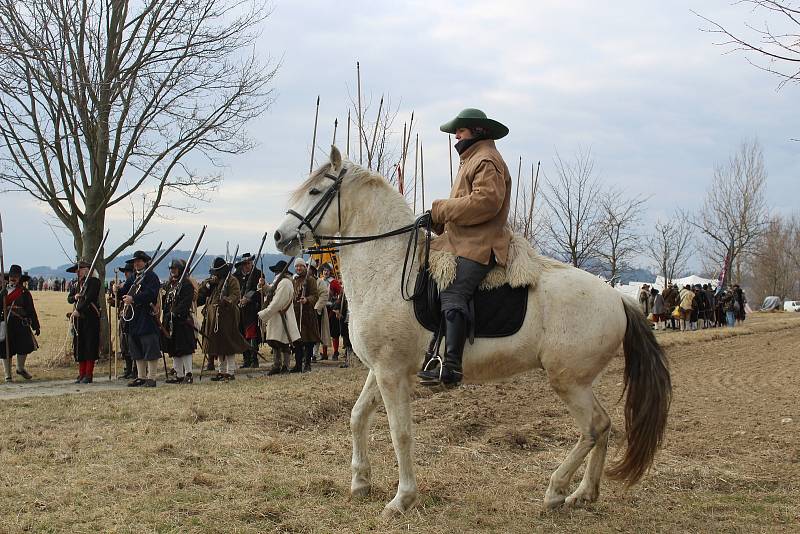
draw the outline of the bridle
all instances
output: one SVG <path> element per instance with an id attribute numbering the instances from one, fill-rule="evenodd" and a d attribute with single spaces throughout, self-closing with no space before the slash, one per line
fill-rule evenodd
<path id="1" fill-rule="evenodd" d="M 344 166 L 337 175 L 326 172 L 324 177 L 334 182 L 324 193 L 305 216 L 289 208 L 286 213 L 299 219 L 300 223 L 297 228 L 297 234 L 295 238 L 304 253 L 312 254 L 329 253 L 337 252 L 340 247 L 359 244 L 404 234 L 410 233 L 404 261 L 401 288 L 401 296 L 406 300 L 411 300 L 418 295 L 407 293 L 407 274 L 413 266 L 418 244 L 417 237 L 419 230 L 425 230 L 425 254 L 423 267 L 427 270 L 429 255 L 432 223 L 429 212 L 417 218 L 413 223 L 381 234 L 362 236 L 341 236 L 341 187 L 347 170 Z M 337 235 L 320 235 L 315 231 L 335 199 L 337 203 L 338 229 Z M 303 247 L 302 227 L 308 228 L 314 239 L 316 245 L 309 247 Z"/>

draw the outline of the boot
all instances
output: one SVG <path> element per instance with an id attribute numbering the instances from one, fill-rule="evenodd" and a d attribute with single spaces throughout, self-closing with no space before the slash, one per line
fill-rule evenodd
<path id="1" fill-rule="evenodd" d="M 215 369 L 214 359 L 210 357 L 209 357 L 206 369 L 206 371 L 214 371 Z"/>
<path id="2" fill-rule="evenodd" d="M 27 358 L 27 354 L 21 354 L 17 356 L 17 367 L 16 374 L 21 376 L 25 379 L 28 380 L 32 379 L 32 375 L 25 369 L 25 362 Z"/>
<path id="3" fill-rule="evenodd" d="M 295 366 L 289 371 L 292 373 L 298 373 L 302 372 L 303 366 L 303 354 L 299 351 L 295 351 Z"/>
<path id="4" fill-rule="evenodd" d="M 187 372 L 185 376 L 183 382 L 185 384 L 192 384 L 193 382 L 193 376 L 191 372 Z"/>
<path id="5" fill-rule="evenodd" d="M 251 366 L 252 351 L 245 351 L 243 354 L 243 362 L 241 366 L 238 367 L 241 369 L 250 368 Z"/>
<path id="6" fill-rule="evenodd" d="M 134 378 L 133 373 L 132 364 L 132 360 L 128 359 L 125 360 L 125 365 L 124 372 L 122 376 L 122 379 L 129 379 Z"/>
<path id="7" fill-rule="evenodd" d="M 465 316 L 457 310 L 448 310 L 445 315 L 445 351 L 443 368 L 419 372 L 418 376 L 422 379 L 422 385 L 434 385 L 457 386 L 463 378 L 462 366 L 463 351 L 467 336 L 467 321 Z"/>

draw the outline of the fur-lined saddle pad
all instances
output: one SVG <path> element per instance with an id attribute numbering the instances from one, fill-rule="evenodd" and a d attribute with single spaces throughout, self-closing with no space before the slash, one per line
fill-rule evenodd
<path id="1" fill-rule="evenodd" d="M 538 254 L 524 237 L 514 233 L 510 244 L 506 267 L 496 266 L 486 275 L 474 297 L 475 320 L 474 331 L 476 337 L 501 337 L 513 335 L 521 328 L 525 318 L 529 290 L 536 287 L 540 273 L 549 269 L 566 268 L 565 264 Z M 439 251 L 431 251 L 429 265 L 430 276 L 425 289 L 420 297 L 414 301 L 414 309 L 418 322 L 431 331 L 437 331 L 441 315 L 438 296 L 438 288 L 447 286 L 455 279 L 456 265 L 456 257 L 451 253 Z"/>

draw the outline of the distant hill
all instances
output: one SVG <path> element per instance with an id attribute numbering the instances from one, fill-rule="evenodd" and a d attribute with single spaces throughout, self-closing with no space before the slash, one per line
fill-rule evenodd
<path id="1" fill-rule="evenodd" d="M 73 276 L 65 271 L 71 264 L 64 264 L 54 268 L 46 266 L 38 266 L 27 269 L 30 276 L 41 276 L 46 279 L 51 278 L 64 278 L 69 279 Z M 166 279 L 168 272 L 168 266 L 172 259 L 182 259 L 187 260 L 192 251 L 174 250 L 154 269 L 160 280 Z M 219 255 L 207 254 L 200 262 L 193 274 L 195 278 L 202 279 L 207 276 L 214 257 L 224 257 L 224 254 Z M 288 261 L 288 257 L 280 254 L 262 253 L 262 259 L 258 264 L 259 269 L 263 263 L 264 270 L 278 261 L 283 259 Z M 131 258 L 133 254 L 127 254 L 119 257 L 108 266 L 105 279 L 114 279 L 114 268 L 122 268 L 126 260 Z M 150 255 L 154 251 L 147 251 Z"/>

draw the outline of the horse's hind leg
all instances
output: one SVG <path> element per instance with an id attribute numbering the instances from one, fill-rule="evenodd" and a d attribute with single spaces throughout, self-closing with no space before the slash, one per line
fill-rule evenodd
<path id="1" fill-rule="evenodd" d="M 352 409 L 350 422 L 353 442 L 351 470 L 352 470 L 351 493 L 352 497 L 363 497 L 369 494 L 371 486 L 370 477 L 371 472 L 368 454 L 368 434 L 372 416 L 377 408 L 379 397 L 379 392 L 374 371 L 370 370 L 360 395 Z"/>
<path id="2" fill-rule="evenodd" d="M 597 435 L 595 444 L 589 455 L 586 469 L 582 480 L 578 488 L 565 500 L 565 504 L 571 506 L 577 506 L 582 504 L 596 501 L 599 495 L 600 484 L 605 464 L 610 428 L 610 419 L 603 407 L 593 394 L 593 405 L 592 426 Z"/>
<path id="3" fill-rule="evenodd" d="M 555 378 L 551 375 L 551 384 L 557 393 L 567 405 L 569 411 L 575 420 L 581 433 L 579 440 L 561 464 L 551 476 L 549 484 L 545 494 L 544 503 L 547 508 L 556 508 L 565 502 L 569 485 L 575 473 L 596 443 L 600 433 L 598 428 L 594 427 L 594 397 L 590 384 L 567 383 L 566 377 L 562 376 Z"/>

